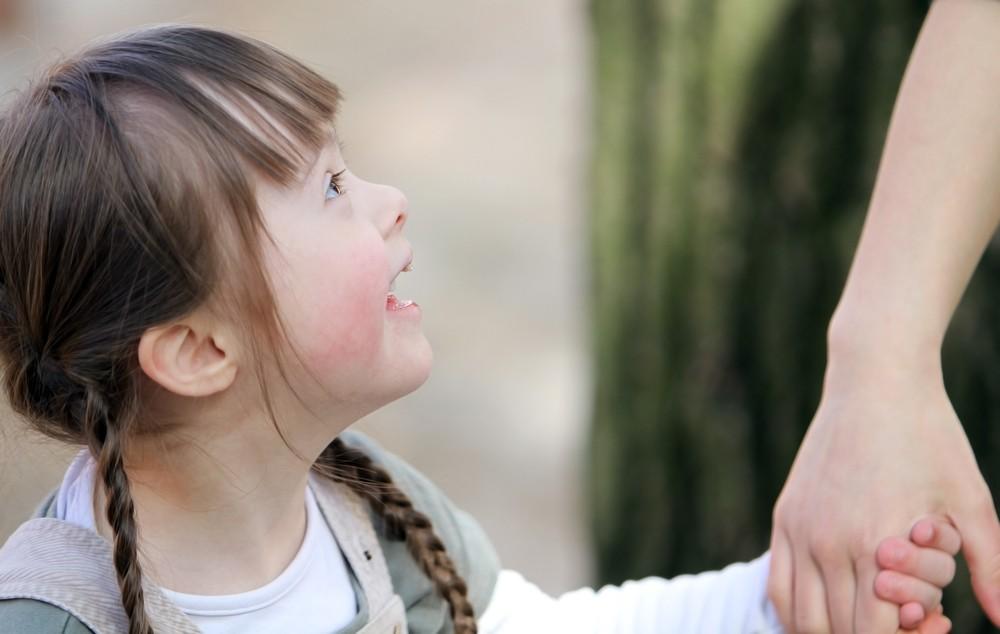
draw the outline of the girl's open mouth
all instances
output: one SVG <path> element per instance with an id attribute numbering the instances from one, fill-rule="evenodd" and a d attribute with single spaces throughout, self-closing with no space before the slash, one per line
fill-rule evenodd
<path id="1" fill-rule="evenodd" d="M 386 309 L 389 310 L 395 311 L 404 309 L 412 305 L 417 305 L 411 300 L 399 300 L 393 293 L 387 294 Z"/>

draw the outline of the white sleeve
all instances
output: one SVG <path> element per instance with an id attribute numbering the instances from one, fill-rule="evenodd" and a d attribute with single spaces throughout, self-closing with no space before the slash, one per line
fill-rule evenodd
<path id="1" fill-rule="evenodd" d="M 521 634 L 539 632 L 573 632 L 577 634 L 642 634 L 665 633 L 702 634 L 782 634 L 783 630 L 766 593 L 770 556 L 766 553 L 752 562 L 733 564 L 722 570 L 693 575 L 682 575 L 669 580 L 650 577 L 616 586 L 608 585 L 597 591 L 585 587 L 554 598 L 547 595 L 516 572 L 508 570 L 501 571 L 488 607 L 477 623 L 482 634 Z"/>

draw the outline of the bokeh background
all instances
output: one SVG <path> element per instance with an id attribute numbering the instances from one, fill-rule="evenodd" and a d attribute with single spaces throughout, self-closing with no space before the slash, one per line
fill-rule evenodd
<path id="1" fill-rule="evenodd" d="M 858 238 L 899 81 L 929 3 L 925 0 L 531 0 L 399 3 L 386 0 L 342 1 L 0 0 L 0 91 L 14 90 L 53 57 L 120 29 L 167 20 L 234 28 L 288 50 L 339 84 L 347 95 L 339 125 L 348 161 L 359 175 L 400 186 L 410 198 L 414 271 L 399 280 L 399 293 L 422 304 L 425 330 L 435 350 L 435 370 L 423 388 L 361 421 L 359 426 L 426 473 L 486 527 L 507 567 L 519 570 L 550 593 L 648 575 L 675 576 L 752 558 L 767 548 L 771 509 L 818 401 L 825 356 L 825 332 Z M 1000 259 L 991 245 L 955 317 L 944 349 L 945 381 L 990 485 L 1000 484 L 999 328 Z M 56 483 L 74 450 L 36 439 L 7 414 L 0 424 L 0 540 L 19 523 Z M 963 573 L 944 600 L 957 632 L 992 632 L 972 600 Z"/>

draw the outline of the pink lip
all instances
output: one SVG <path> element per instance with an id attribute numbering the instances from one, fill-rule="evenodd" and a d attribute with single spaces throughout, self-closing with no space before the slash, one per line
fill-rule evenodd
<path id="1" fill-rule="evenodd" d="M 386 310 L 393 312 L 416 310 L 419 309 L 419 305 L 415 302 L 411 301 L 404 303 L 397 299 L 392 293 L 387 295 Z"/>

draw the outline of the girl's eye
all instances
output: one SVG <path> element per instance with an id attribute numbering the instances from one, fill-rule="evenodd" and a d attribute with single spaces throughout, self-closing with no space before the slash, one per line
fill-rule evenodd
<path id="1" fill-rule="evenodd" d="M 331 175 L 331 179 L 327 187 L 326 194 L 326 198 L 327 200 L 341 196 L 346 192 L 340 179 L 346 171 L 346 169 Z M 332 191 L 334 195 L 330 195 Z"/>

